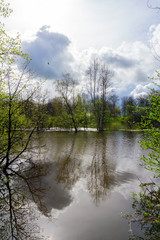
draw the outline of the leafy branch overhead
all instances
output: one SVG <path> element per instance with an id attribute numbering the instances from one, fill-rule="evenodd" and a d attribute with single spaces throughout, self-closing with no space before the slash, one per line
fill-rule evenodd
<path id="1" fill-rule="evenodd" d="M 141 183 L 140 188 L 141 186 L 141 190 L 138 194 L 132 193 L 133 202 L 132 206 L 135 211 L 133 214 L 127 214 L 126 216 L 129 220 L 130 231 L 131 239 L 160 239 L 160 188 L 159 184 L 160 170 L 160 85 L 155 82 L 155 88 L 152 88 L 148 99 L 148 103 L 146 107 L 142 107 L 137 109 L 137 111 L 141 111 L 143 114 L 141 117 L 141 121 L 138 126 L 143 130 L 142 135 L 142 139 L 140 142 L 141 147 L 145 152 L 141 159 L 141 165 L 145 167 L 148 170 L 154 173 L 154 177 L 158 178 L 148 183 Z M 132 223 L 136 223 L 139 222 L 144 234 L 144 237 L 139 236 L 135 236 L 132 229 Z M 158 72 L 158 81 L 160 78 L 160 76 Z"/>
<path id="2" fill-rule="evenodd" d="M 149 95 L 149 100 L 148 98 L 149 103 L 149 107 L 146 107 L 144 113 L 145 111 L 145 114 L 142 118 L 142 120 L 140 124 L 140 128 L 143 129 L 144 133 L 142 136 L 143 140 L 141 141 L 140 142 L 142 149 L 146 149 L 148 150 L 147 157 L 145 154 L 142 158 L 142 165 L 143 165 L 154 173 L 156 177 L 160 177 L 160 85 L 156 84 L 155 83 L 156 90 L 152 87 L 151 92 Z M 158 77 L 159 79 L 159 75 L 158 73 Z"/>
<path id="3" fill-rule="evenodd" d="M 29 211 L 24 198 L 25 193 L 19 191 L 19 187 L 16 183 L 18 177 L 21 177 L 21 182 L 24 180 L 23 175 L 27 166 L 32 166 L 33 160 L 32 154 L 33 148 L 30 144 L 34 131 L 38 128 L 43 116 L 40 105 L 41 99 L 36 96 L 40 94 L 40 90 L 33 80 L 33 76 L 28 67 L 29 62 L 29 58 L 28 54 L 23 53 L 21 49 L 21 43 L 18 33 L 15 38 L 11 37 L 6 33 L 4 24 L 0 21 L 0 203 L 0 218 L 2 223 L 0 229 L 0 239 L 35 239 L 35 231 L 27 229 L 27 225 L 22 216 L 26 216 Z M 0 2 L 0 17 L 8 17 L 12 11 L 6 3 L 2 0 Z M 21 68 L 16 66 L 22 64 Z"/>

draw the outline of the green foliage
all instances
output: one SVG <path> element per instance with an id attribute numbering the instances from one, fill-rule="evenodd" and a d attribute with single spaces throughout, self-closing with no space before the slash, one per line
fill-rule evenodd
<path id="1" fill-rule="evenodd" d="M 148 170 L 154 173 L 154 177 L 160 177 L 160 85 L 156 84 L 157 91 L 155 88 L 152 88 L 148 98 L 148 102 L 145 107 L 142 107 L 137 110 L 142 113 L 141 117 L 141 121 L 139 127 L 143 130 L 142 139 L 140 142 L 142 149 L 147 150 L 146 154 L 142 156 L 141 161 L 142 159 L 142 165 Z M 149 183 L 140 184 L 141 190 L 138 195 L 133 192 L 132 199 L 133 197 L 133 202 L 132 206 L 135 212 L 132 216 L 126 216 L 131 219 L 129 220 L 130 224 L 130 229 L 131 227 L 131 223 L 136 222 L 140 223 L 141 228 L 144 236 L 140 237 L 134 235 L 131 229 L 132 234 L 131 239 L 160 239 L 160 187 L 153 182 Z M 159 80 L 160 75 L 158 74 L 157 80 Z"/>
<path id="2" fill-rule="evenodd" d="M 73 126 L 71 116 L 64 112 L 61 116 L 57 116 L 53 117 L 53 125 L 54 127 L 67 128 L 72 128 Z"/>
<path id="3" fill-rule="evenodd" d="M 9 36 L 5 30 L 5 27 L 3 23 L 1 21 L 0 24 L 0 87 L 2 83 L 8 73 L 8 71 L 12 71 L 10 72 L 14 73 L 15 69 L 14 63 L 18 60 L 19 56 L 24 58 L 24 59 L 28 61 L 29 59 L 28 55 L 23 53 L 21 49 L 21 41 L 18 33 L 15 38 Z M 2 0 L 0 2 L 0 16 L 3 17 L 8 17 L 12 11 L 9 7 L 9 4 Z"/>
<path id="4" fill-rule="evenodd" d="M 8 36 L 4 28 L 4 25 L 1 21 L 0 26 L 0 143 L 1 141 L 0 150 L 0 162 L 2 169 L 6 171 L 8 166 L 12 161 L 15 156 L 11 159 L 9 159 L 9 155 L 15 154 L 15 150 L 20 142 L 23 146 L 22 134 L 15 131 L 21 129 L 22 127 L 25 128 L 27 123 L 24 113 L 22 111 L 22 107 L 19 101 L 20 97 L 21 99 L 22 92 L 25 87 L 25 83 L 22 83 L 22 78 L 23 74 L 15 74 L 16 70 L 15 63 L 17 60 L 18 56 L 21 56 L 27 60 L 28 56 L 22 53 L 20 44 L 19 35 L 15 38 Z M 0 15 L 3 17 L 7 17 L 12 12 L 9 7 L 9 5 L 2 0 L 0 3 Z M 25 139 L 26 134 L 24 134 Z"/>
<path id="5" fill-rule="evenodd" d="M 10 9 L 10 4 L 5 2 L 6 1 L 2 0 L 0 2 L 0 16 L 3 17 L 8 17 L 12 11 L 12 9 Z"/>
<path id="6" fill-rule="evenodd" d="M 25 167 L 29 164 L 31 165 L 32 155 L 29 146 L 31 138 L 35 129 L 42 119 L 42 115 L 41 106 L 38 102 L 34 103 L 33 98 L 36 99 L 36 90 L 31 83 L 31 74 L 27 67 L 29 58 L 28 55 L 23 53 L 21 49 L 21 42 L 18 34 L 14 39 L 6 33 L 4 24 L 0 21 L 0 222 L 1 220 L 0 229 L 0 239 L 37 239 L 34 234 L 37 230 L 32 228 L 32 224 L 29 225 L 31 219 L 29 209 L 25 201 L 24 190 L 22 186 L 22 192 L 19 192 L 20 184 L 16 184 L 17 177 L 21 177 L 22 181 Z M 0 17 L 8 17 L 11 12 L 9 5 L 2 0 L 0 0 Z M 23 66 L 22 70 L 19 70 L 17 66 L 17 61 L 21 58 L 27 64 Z"/>
<path id="7" fill-rule="evenodd" d="M 143 98 L 144 97 L 140 97 L 136 99 L 135 99 L 132 97 L 126 97 L 122 99 L 122 111 L 123 117 L 125 117 L 127 125 L 126 127 L 132 129 L 137 129 L 139 125 L 139 124 L 142 120 L 142 116 L 144 116 L 146 112 L 146 107 L 149 107 L 149 102 L 147 97 Z"/>
<path id="8" fill-rule="evenodd" d="M 88 118 L 87 114 L 88 106 L 85 100 L 79 95 L 77 97 L 75 112 L 74 110 L 75 120 L 76 122 L 78 127 L 82 127 L 87 128 L 88 124 Z"/>
<path id="9" fill-rule="evenodd" d="M 142 136 L 143 140 L 141 141 L 140 142 L 142 149 L 146 149 L 148 150 L 147 157 L 145 154 L 142 158 L 142 165 L 144 165 L 147 169 L 152 171 L 153 173 L 154 171 L 155 176 L 158 177 L 160 176 L 160 90 L 151 89 L 151 93 L 149 95 L 150 97 L 148 101 L 149 101 L 150 107 L 146 107 L 145 110 L 145 114 L 142 118 L 141 125 L 140 123 L 140 127 L 144 132 Z M 157 87 L 160 87 L 160 86 L 156 84 Z"/>
<path id="10" fill-rule="evenodd" d="M 46 116 L 46 118 L 45 127 L 50 128 L 54 127 L 53 126 L 54 117 L 50 116 Z"/>
<path id="11" fill-rule="evenodd" d="M 122 129 L 126 129 L 127 127 L 127 125 L 123 117 L 119 117 L 115 118 L 112 117 L 112 119 L 111 117 L 107 127 L 107 130 L 114 131 Z"/>
<path id="12" fill-rule="evenodd" d="M 70 128 L 74 128 L 74 126 L 72 116 L 74 117 L 74 121 L 78 129 L 79 128 L 85 128 L 89 127 L 96 128 L 98 127 L 97 122 L 100 121 L 100 114 L 98 115 L 95 114 L 93 104 L 86 101 L 81 95 L 77 95 L 74 99 L 74 103 L 71 103 L 68 98 L 69 105 L 70 107 L 69 108 L 63 100 L 63 97 L 55 98 L 51 100 L 45 105 L 46 109 L 47 118 L 51 120 L 46 120 L 44 124 L 44 127 L 55 127 Z M 115 125 L 114 130 L 122 128 L 121 127 L 121 118 L 117 117 L 111 117 L 111 112 L 107 105 L 107 101 L 106 104 L 104 114 L 104 119 L 103 121 L 105 129 L 109 129 L 111 122 L 116 124 Z M 97 100 L 95 104 L 96 104 L 97 108 L 97 113 L 99 113 L 98 108 L 102 107 L 101 100 Z M 119 108 L 117 108 L 117 109 L 119 113 Z M 71 107 L 72 111 L 70 109 Z"/>

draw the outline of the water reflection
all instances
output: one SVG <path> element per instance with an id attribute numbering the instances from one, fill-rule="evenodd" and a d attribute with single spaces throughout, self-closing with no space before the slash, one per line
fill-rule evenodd
<path id="1" fill-rule="evenodd" d="M 42 216 L 50 217 L 55 210 L 61 210 L 70 206 L 74 205 L 73 192 L 78 183 L 87 193 L 87 197 L 88 205 L 93 209 L 90 213 L 85 210 L 85 214 L 92 214 L 95 210 L 88 199 L 90 196 L 94 205 L 99 206 L 105 204 L 105 200 L 113 193 L 114 188 L 130 183 L 126 187 L 129 194 L 131 190 L 128 188 L 135 180 L 140 173 L 143 177 L 143 173 L 136 163 L 140 153 L 136 143 L 137 139 L 137 134 L 131 133 L 120 133 L 116 132 L 108 133 L 80 133 L 76 134 L 72 133 L 49 133 L 40 133 L 37 140 L 31 144 L 42 146 L 37 158 L 38 149 L 34 158 L 34 165 L 30 167 L 26 167 L 12 182 L 8 182 L 9 188 L 5 188 L 5 192 L 1 186 L 0 196 L 1 204 L 1 220 L 2 235 L 1 239 L 12 239 L 7 236 L 8 228 L 14 232 L 14 234 L 19 234 L 17 239 L 32 239 L 31 234 L 36 235 L 35 228 L 31 220 L 37 217 L 35 212 L 32 207 L 31 203 L 35 203 Z M 115 206 L 119 206 L 120 203 L 113 200 Z M 106 239 L 105 230 L 102 239 Z M 86 219 L 85 215 L 83 220 L 85 224 Z M 103 217 L 106 222 L 107 215 Z M 7 228 L 7 220 L 10 223 Z M 91 239 L 89 235 L 86 239 Z M 12 200 L 7 202 L 6 199 Z M 67 238 L 71 240 L 75 238 Z M 79 208 L 78 212 L 82 211 Z"/>
<path id="2" fill-rule="evenodd" d="M 94 201 L 96 205 L 102 200 L 105 200 L 106 196 L 109 195 L 110 191 L 113 190 L 113 186 L 119 185 L 127 181 L 129 181 L 136 178 L 136 175 L 132 173 L 126 172 L 117 172 L 115 171 L 116 167 L 116 162 L 111 160 L 110 158 L 109 151 L 107 151 L 107 136 L 104 134 L 100 134 L 102 135 L 97 135 L 97 139 L 96 137 L 95 142 L 93 157 L 91 163 L 87 168 L 86 174 L 87 182 L 87 186 L 90 194 Z M 113 142 L 112 149 L 113 152 L 116 152 L 117 148 L 115 142 Z M 113 159 L 113 155 L 112 153 L 112 157 Z"/>
<path id="3" fill-rule="evenodd" d="M 43 136 L 41 144 L 45 144 L 48 149 L 46 157 L 52 166 L 51 168 L 54 173 L 53 179 L 58 183 L 56 184 L 62 184 L 66 190 L 71 190 L 80 179 L 86 179 L 86 185 L 89 192 L 92 198 L 96 205 L 106 198 L 106 197 L 114 187 L 131 180 L 136 179 L 136 174 L 128 171 L 125 171 L 125 167 L 123 165 L 123 171 L 116 166 L 119 165 L 119 161 L 117 164 L 117 158 L 121 158 L 121 152 L 123 152 L 124 143 L 118 140 L 116 136 L 100 133 L 83 133 L 75 134 L 71 133 L 67 135 L 64 133 L 59 133 L 58 138 L 56 133 Z M 128 141 L 127 145 L 133 140 L 134 136 L 129 135 L 130 139 L 126 140 Z M 131 144 L 134 147 L 135 142 Z M 57 186 L 53 184 L 52 188 Z M 123 134 L 119 137 L 123 138 Z"/>
<path id="4" fill-rule="evenodd" d="M 38 216 L 34 210 L 33 212 L 30 202 L 26 201 L 27 195 L 26 188 L 23 186 L 28 186 L 28 192 L 30 189 L 30 193 L 33 198 L 38 195 L 37 189 L 31 189 L 28 183 L 28 179 L 19 171 L 12 175 L 7 173 L 1 175 L 0 184 L 0 222 L 0 239 L 5 240 L 12 240 L 16 239 L 21 240 L 28 239 L 32 239 L 36 240 L 41 239 L 45 239 L 39 234 L 40 230 L 38 226 L 35 221 Z"/>
<path id="5" fill-rule="evenodd" d="M 47 163 L 41 163 L 36 165 L 36 167 L 31 169 L 26 173 L 26 177 L 28 181 L 28 185 L 29 187 L 28 196 L 36 203 L 39 210 L 42 214 L 49 217 L 51 215 L 51 211 L 52 209 L 56 209 L 60 210 L 67 206 L 72 202 L 72 198 L 69 192 L 64 188 L 63 184 L 57 184 L 56 179 L 56 172 L 57 168 L 55 164 L 56 163 L 45 162 Z M 37 172 L 40 173 L 43 173 L 38 175 Z M 27 192 L 27 187 L 26 190 Z"/>
<path id="6" fill-rule="evenodd" d="M 81 158 L 77 158 L 77 153 L 75 153 L 75 145 L 77 134 L 74 134 L 72 139 L 70 147 L 66 153 L 61 158 L 57 159 L 56 164 L 57 168 L 56 175 L 56 179 L 57 183 L 63 183 L 65 186 L 65 188 L 71 190 L 73 186 L 79 179 L 82 173 L 81 162 L 82 164 Z M 78 150 L 79 152 L 79 149 Z"/>
<path id="7" fill-rule="evenodd" d="M 107 162 L 106 149 L 106 145 L 107 139 L 102 137 L 102 135 L 101 134 L 101 138 L 96 138 L 95 143 L 93 158 L 92 159 L 91 164 L 92 165 L 88 166 L 86 175 L 87 179 L 87 186 L 90 193 L 93 199 L 96 204 L 107 195 L 108 192 L 109 194 L 110 185 L 112 184 L 113 176 L 113 172 L 111 168 L 109 174 L 109 170 Z"/>
<path id="8" fill-rule="evenodd" d="M 47 239 L 40 235 L 40 230 L 36 224 L 36 220 L 38 217 L 38 213 L 35 209 L 32 203 L 36 204 L 37 208 L 44 216 L 49 217 L 51 216 L 51 210 L 56 209 L 60 210 L 67 206 L 72 202 L 72 198 L 70 193 L 64 187 L 61 183 L 57 184 L 56 179 L 56 167 L 55 163 L 45 162 L 43 163 L 38 163 L 31 165 L 24 166 L 22 171 L 17 172 L 10 177 L 6 173 L 6 175 L 1 176 L 0 201 L 0 239 L 5 240 L 16 239 L 21 240 L 28 239 L 32 240 L 45 239 Z"/>

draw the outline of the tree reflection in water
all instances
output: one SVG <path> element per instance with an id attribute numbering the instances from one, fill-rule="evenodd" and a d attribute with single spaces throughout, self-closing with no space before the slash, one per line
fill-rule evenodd
<path id="1" fill-rule="evenodd" d="M 29 180 L 30 191 L 28 191 L 28 198 L 29 198 L 35 202 L 38 208 L 38 210 L 45 216 L 50 218 L 51 214 L 52 209 L 56 209 L 60 210 L 64 208 L 69 205 L 72 201 L 72 198 L 68 190 L 65 189 L 63 184 L 57 184 L 56 179 L 56 166 L 54 162 L 46 162 L 36 165 L 36 168 L 31 171 L 27 172 L 27 177 Z M 42 173 L 40 176 L 35 176 L 37 171 L 42 171 L 43 175 Z M 36 193 L 36 195 L 32 196 L 31 191 L 32 193 L 34 189 Z M 27 192 L 27 187 L 26 190 Z"/>
<path id="2" fill-rule="evenodd" d="M 87 183 L 88 189 L 95 203 L 98 204 L 102 198 L 103 201 L 104 199 L 109 192 L 110 187 L 113 179 L 112 178 L 111 168 L 110 171 L 110 176 L 109 174 L 109 170 L 107 164 L 106 149 L 106 145 L 107 139 L 102 137 L 103 138 L 96 138 L 94 152 L 91 164 L 88 168 L 87 170 L 87 174 L 86 176 L 88 180 Z"/>
<path id="3" fill-rule="evenodd" d="M 133 202 L 132 206 L 136 213 L 127 215 L 128 219 L 129 219 L 130 233 L 130 240 L 134 239 L 145 240 L 149 239 L 156 240 L 160 239 L 160 190 L 157 185 L 153 182 L 149 183 L 144 183 L 140 185 L 141 189 L 141 190 L 138 197 L 138 195 L 134 193 L 133 196 Z M 144 236 L 140 236 L 136 235 L 134 230 L 133 229 L 135 224 L 139 224 L 141 228 L 143 235 Z"/>
<path id="4" fill-rule="evenodd" d="M 21 171 L 13 173 L 13 169 L 9 177 L 6 173 L 6 175 L 1 176 L 0 207 L 0 218 L 1 222 L 0 227 L 0 239 L 5 240 L 15 240 L 13 239 L 21 240 L 28 239 L 32 240 L 41 239 L 47 239 L 40 235 L 40 229 L 36 224 L 36 220 L 41 212 L 46 217 L 51 217 L 51 210 L 56 209 L 60 210 L 67 206 L 72 202 L 72 198 L 68 191 L 63 188 L 65 187 L 61 184 L 57 184 L 56 180 L 56 166 L 54 163 L 44 162 L 45 163 L 40 162 L 39 164 L 35 163 L 32 167 L 29 166 Z M 40 213 L 38 213 L 35 209 L 33 202 L 35 203 Z"/>
<path id="5" fill-rule="evenodd" d="M 61 157 L 60 161 L 57 161 L 56 164 L 57 167 L 56 178 L 57 183 L 63 183 L 66 189 L 71 190 L 75 183 L 79 180 L 82 175 L 82 169 L 81 165 L 82 163 L 82 159 L 78 158 L 75 157 L 76 154 L 74 154 L 76 140 L 77 134 L 74 134 L 70 147 L 68 152 L 65 152 L 65 156 Z"/>
<path id="6" fill-rule="evenodd" d="M 29 184 L 29 178 L 25 177 L 23 173 L 19 171 L 19 172 L 12 170 L 8 171 L 5 173 L 1 173 L 0 206 L 0 239 L 5 240 L 11 240 L 18 239 L 16 240 L 32 239 L 36 240 L 37 239 L 45 239 L 39 233 L 40 231 L 36 223 L 34 225 L 35 220 L 37 217 L 36 213 L 32 209 L 31 202 L 27 200 L 26 185 L 31 194 L 33 199 L 38 196 L 41 190 L 32 188 Z"/>
<path id="7" fill-rule="evenodd" d="M 81 148 L 77 147 L 78 143 L 77 134 L 74 135 L 72 139 L 69 150 L 66 150 L 65 154 L 60 156 L 56 161 L 56 165 L 57 169 L 56 174 L 56 179 L 57 183 L 63 183 L 66 189 L 71 190 L 75 184 L 79 179 L 86 179 L 87 184 L 87 188 L 92 198 L 96 205 L 106 198 L 107 195 L 109 195 L 110 191 L 114 186 L 119 185 L 125 182 L 136 178 L 136 174 L 125 172 L 116 172 L 116 163 L 108 156 L 107 143 L 107 135 L 102 133 L 98 133 L 92 140 L 90 143 L 88 136 L 84 134 L 83 143 L 83 148 L 81 144 Z M 83 159 L 85 152 L 89 144 L 89 146 L 91 161 L 87 159 Z M 116 149 L 117 145 L 113 143 L 112 147 Z"/>
<path id="8" fill-rule="evenodd" d="M 87 184 L 88 189 L 90 194 L 92 197 L 95 204 L 97 205 L 109 195 L 111 190 L 113 190 L 113 186 L 120 185 L 125 182 L 136 178 L 136 175 L 131 173 L 125 172 L 117 172 L 116 170 L 116 166 L 110 158 L 107 149 L 107 137 L 104 133 L 100 133 L 95 140 L 95 143 L 93 157 L 91 163 L 88 167 L 86 172 Z M 116 149 L 117 145 L 113 144 L 114 151 L 116 151 Z"/>

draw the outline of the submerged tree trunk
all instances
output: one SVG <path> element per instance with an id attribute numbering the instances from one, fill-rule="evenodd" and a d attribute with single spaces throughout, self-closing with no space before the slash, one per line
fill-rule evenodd
<path id="1" fill-rule="evenodd" d="M 68 108 L 71 115 L 72 120 L 75 131 L 76 134 L 78 131 L 76 123 L 72 109 L 72 108 L 68 102 L 66 102 L 66 104 Z"/>

